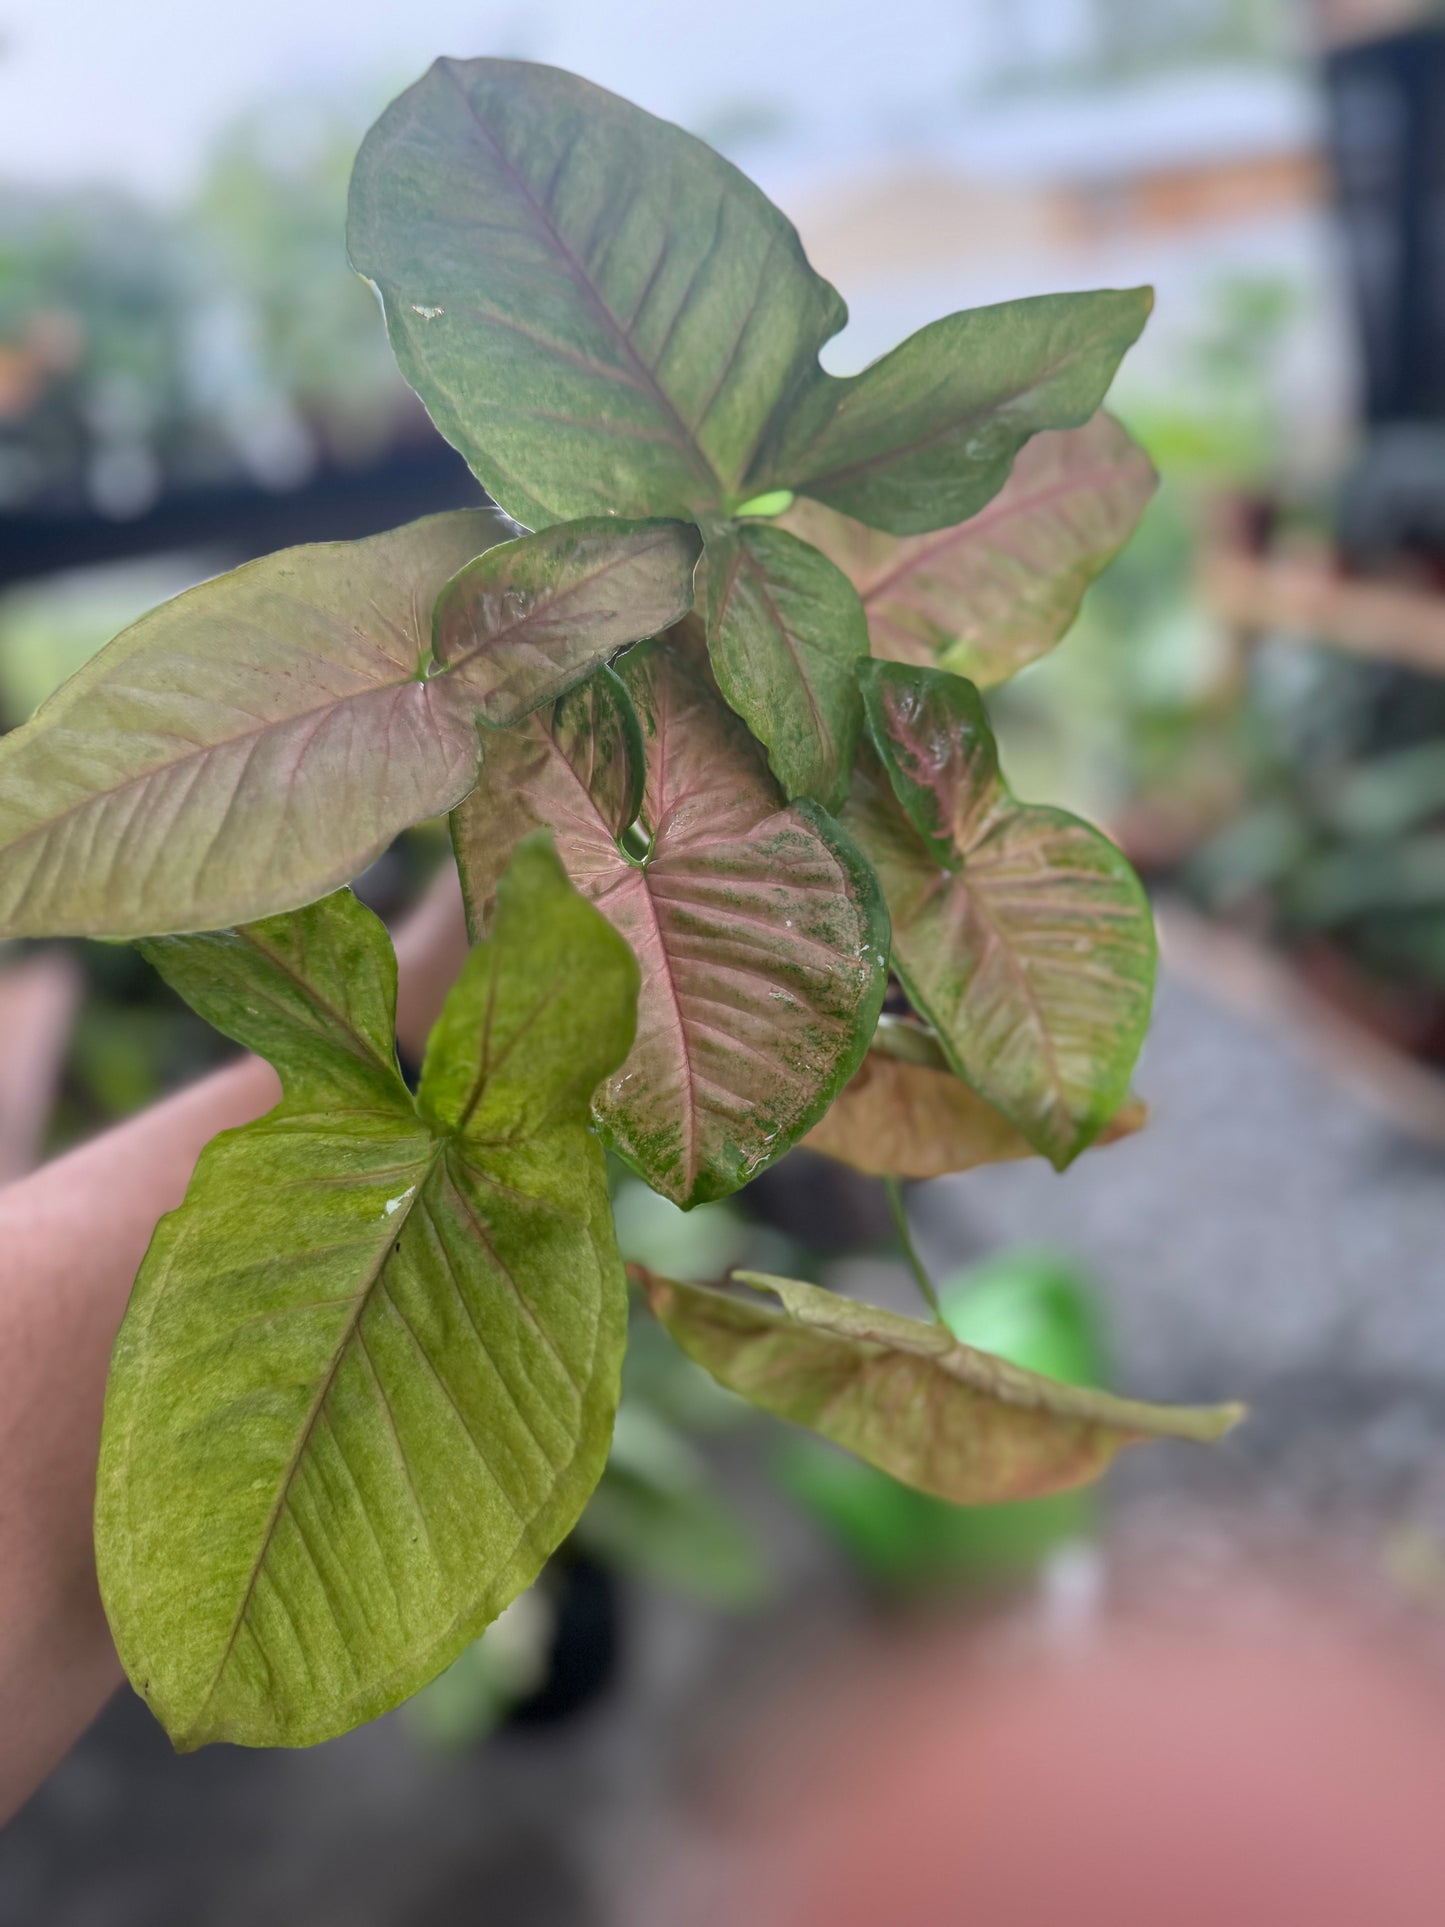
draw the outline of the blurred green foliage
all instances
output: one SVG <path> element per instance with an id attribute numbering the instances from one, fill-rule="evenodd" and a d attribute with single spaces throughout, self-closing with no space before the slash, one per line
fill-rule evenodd
<path id="1" fill-rule="evenodd" d="M 349 460 L 369 455 L 415 407 L 392 361 L 371 294 L 348 268 L 343 243 L 347 177 L 364 119 L 312 99 L 282 100 L 232 126 L 218 141 L 199 195 L 177 213 L 151 208 L 112 193 L 8 194 L 0 211 L 0 508 L 36 501 L 84 503 L 122 519 L 147 507 L 161 487 L 243 476 L 277 487 L 294 483 L 323 455 Z"/>
<path id="2" fill-rule="evenodd" d="M 1286 432 L 1277 397 L 1275 363 L 1296 310 L 1297 294 L 1288 280 L 1228 276 L 1217 287 L 1184 366 L 1168 394 L 1135 394 L 1118 411 L 1160 471 L 1160 487 L 1130 542 L 1089 591 L 1076 625 L 1060 647 L 990 698 L 1012 782 L 1023 792 L 1111 820 L 1134 798 L 1168 795 L 1178 807 L 1211 813 L 1240 790 L 1254 726 L 1251 716 L 1220 710 L 1211 694 L 1218 672 L 1220 637 L 1195 592 L 1196 558 L 1211 503 L 1222 493 L 1254 495 L 1271 485 Z"/>
<path id="3" fill-rule="evenodd" d="M 1326 943 L 1384 993 L 1445 995 L 1445 682 L 1406 669 L 1365 662 L 1297 637 L 1263 638 L 1251 654 L 1245 687 L 1221 698 L 1221 636 L 1195 590 L 1196 558 L 1219 497 L 1269 505 L 1277 537 L 1330 538 L 1333 505 L 1329 490 L 1279 498 L 1288 430 L 1276 400 L 1276 365 L 1295 307 L 1290 286 L 1267 278 L 1222 282 L 1191 359 L 1170 397 L 1136 396 L 1124 416 L 1161 471 L 1162 485 L 1135 537 L 1091 590 L 1067 643 L 993 698 L 1008 766 L 1020 787 L 1141 834 L 1134 853 L 1151 862 L 1150 833 L 1163 823 L 1162 859 L 1200 906 L 1292 945 Z M 1425 1030 L 1445 1047 L 1444 1018 L 1421 1020 Z"/>

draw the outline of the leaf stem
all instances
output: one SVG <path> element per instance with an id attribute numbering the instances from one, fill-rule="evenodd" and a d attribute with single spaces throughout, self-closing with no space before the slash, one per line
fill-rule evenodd
<path id="1" fill-rule="evenodd" d="M 941 1305 L 934 1286 L 914 1243 L 908 1222 L 900 1182 L 894 1175 L 883 1176 L 882 1181 L 901 1253 L 936 1321 L 941 1324 L 945 1323 Z"/>

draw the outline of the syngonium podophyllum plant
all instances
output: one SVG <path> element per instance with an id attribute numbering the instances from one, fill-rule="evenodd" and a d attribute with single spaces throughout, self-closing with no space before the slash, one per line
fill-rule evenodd
<path id="1" fill-rule="evenodd" d="M 1150 465 L 1099 405 L 1150 304 L 1145 290 L 1043 297 L 945 317 L 846 380 L 818 365 L 846 311 L 778 210 L 700 142 L 561 71 L 486 59 L 440 63 L 387 110 L 363 144 L 351 186 L 350 259 L 378 291 L 402 370 L 496 505 L 429 517 L 372 539 L 287 550 L 199 586 L 134 624 L 0 746 L 0 934 L 130 938 L 209 1022 L 277 1067 L 285 1096 L 268 1117 L 215 1139 L 145 1257 L 111 1365 L 99 1474 L 96 1547 L 104 1599 L 127 1672 L 178 1742 L 310 1743 L 379 1713 L 422 1685 L 529 1583 L 578 1518 L 609 1452 L 629 1303 L 608 1206 L 604 1145 L 682 1208 L 730 1194 L 802 1140 L 894 1181 L 1037 1152 L 1058 1166 L 1138 1121 L 1127 1090 L 1150 1007 L 1156 950 L 1145 896 L 1119 850 L 1083 821 L 1009 793 L 980 693 L 1052 646 L 1151 492 Z M 1154 1408 L 1043 1380 L 958 1344 L 947 1330 L 770 1276 L 710 1289 L 642 1275 L 650 1306 L 685 1351 L 740 1394 L 948 1500 L 999 1501 L 1078 1483 L 1143 1435 L 1217 1436 L 1233 1413 Z M 475 944 L 434 1030 L 414 1094 L 396 1063 L 394 957 L 384 928 L 344 886 L 410 824 L 448 812 Z M 891 968 L 900 1008 L 880 1020 Z"/>

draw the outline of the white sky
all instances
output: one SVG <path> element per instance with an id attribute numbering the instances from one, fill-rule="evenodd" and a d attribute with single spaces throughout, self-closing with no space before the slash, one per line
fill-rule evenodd
<path id="1" fill-rule="evenodd" d="M 735 109 L 780 109 L 788 118 L 788 139 L 738 151 L 744 168 L 795 218 L 804 219 L 817 184 L 871 178 L 888 160 L 926 153 L 978 178 L 991 171 L 1077 180 L 1146 152 L 1155 160 L 1297 142 L 1314 121 L 1311 91 L 1301 74 L 1197 70 L 1119 97 L 969 106 L 967 95 L 1005 53 L 1068 57 L 1088 40 L 1089 0 L 586 0 L 0 0 L 0 186 L 106 181 L 174 201 L 188 197 L 215 135 L 239 114 L 267 99 L 331 94 L 366 121 L 439 55 L 513 54 L 563 65 L 707 136 Z M 1323 231 L 1293 219 L 1285 229 L 1167 245 L 1157 236 L 1123 258 L 1103 251 L 1048 264 L 1009 260 L 965 274 L 955 263 L 919 280 L 891 271 L 845 287 L 854 321 L 827 357 L 839 371 L 856 367 L 938 312 L 1048 287 L 1155 281 L 1162 297 L 1150 341 L 1162 354 L 1170 316 L 1184 319 L 1201 304 L 1193 289 L 1226 268 L 1325 282 Z"/>
<path id="2" fill-rule="evenodd" d="M 108 179 L 172 197 L 185 194 L 215 130 L 257 100 L 297 90 L 337 91 L 373 110 L 439 55 L 516 54 L 564 65 L 686 125 L 706 124 L 717 111 L 753 102 L 781 106 L 829 146 L 872 145 L 891 127 L 906 137 L 910 118 L 960 100 L 965 81 L 979 68 L 1001 0 L 731 0 L 727 6 L 674 0 L 352 0 L 0 0 L 0 179 L 35 182 Z"/>

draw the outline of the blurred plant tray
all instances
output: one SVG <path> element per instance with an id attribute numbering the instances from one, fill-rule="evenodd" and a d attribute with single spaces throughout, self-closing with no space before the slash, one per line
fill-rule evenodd
<path id="1" fill-rule="evenodd" d="M 1230 498 L 1219 506 L 1213 531 L 1201 550 L 1196 582 L 1202 601 L 1232 635 L 1237 659 L 1244 656 L 1255 641 L 1266 635 L 1317 643 L 1366 660 L 1390 663 L 1436 676 L 1445 676 L 1445 590 L 1421 573 L 1418 561 L 1408 563 L 1410 578 L 1350 573 L 1344 558 L 1320 535 L 1296 535 L 1272 545 L 1273 505 Z"/>

